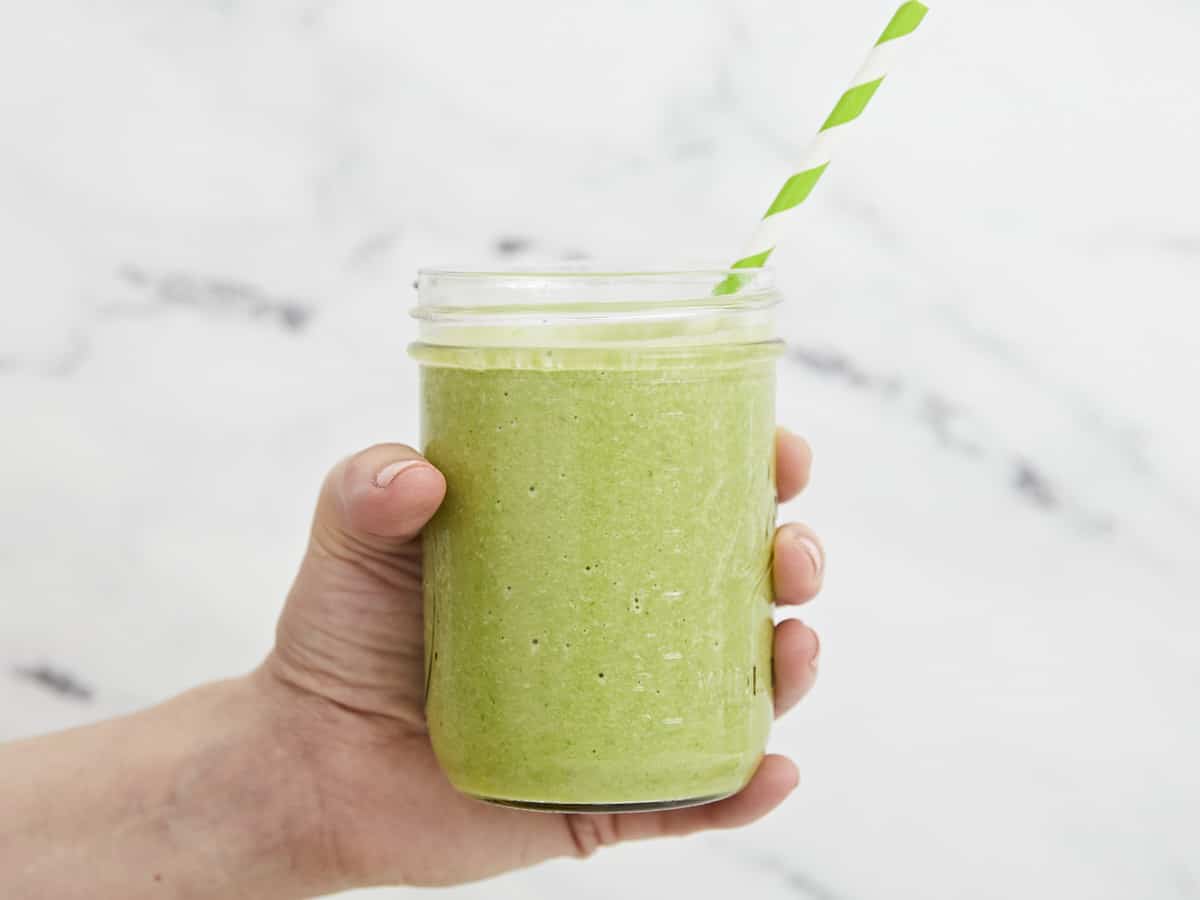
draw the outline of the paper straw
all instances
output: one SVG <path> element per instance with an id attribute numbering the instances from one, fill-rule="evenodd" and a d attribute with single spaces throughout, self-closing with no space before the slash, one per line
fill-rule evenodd
<path id="1" fill-rule="evenodd" d="M 733 269 L 762 267 L 775 248 L 782 220 L 805 201 L 826 170 L 833 156 L 833 148 L 845 132 L 845 126 L 859 117 L 892 67 L 895 57 L 904 38 L 912 33 L 920 24 L 929 9 L 922 3 L 911 0 L 901 5 L 894 14 L 849 87 L 843 94 L 802 157 L 796 173 L 787 180 L 764 215 L 744 255 L 732 264 Z M 731 274 L 714 289 L 715 294 L 727 294 L 735 291 L 741 286 L 741 278 Z"/>

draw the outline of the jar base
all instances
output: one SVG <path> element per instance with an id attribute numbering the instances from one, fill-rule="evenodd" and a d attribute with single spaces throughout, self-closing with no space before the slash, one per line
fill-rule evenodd
<path id="1" fill-rule="evenodd" d="M 729 792 L 675 800 L 616 803 L 561 803 L 526 801 L 479 796 L 475 798 L 491 804 L 529 811 L 560 813 L 604 814 L 615 813 L 630 813 L 668 810 L 712 803 L 730 796 L 736 792 Z"/>

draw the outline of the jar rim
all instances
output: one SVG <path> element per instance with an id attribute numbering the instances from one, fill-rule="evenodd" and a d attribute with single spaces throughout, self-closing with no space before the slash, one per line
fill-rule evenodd
<path id="1" fill-rule="evenodd" d="M 703 276 L 722 278 L 735 274 L 753 277 L 773 274 L 773 268 L 768 266 L 735 268 L 730 266 L 702 264 L 698 265 L 654 266 L 625 266 L 570 262 L 513 266 L 489 266 L 445 265 L 420 267 L 417 271 L 418 278 L 528 278 L 653 278 L 686 276 L 690 277 Z"/>
<path id="2" fill-rule="evenodd" d="M 626 267 L 608 265 L 571 263 L 510 267 L 439 266 L 419 268 L 415 284 L 417 296 L 416 318 L 439 318 L 446 315 L 494 315 L 502 310 L 577 313 L 602 310 L 614 314 L 619 308 L 649 310 L 687 307 L 732 309 L 774 304 L 777 300 L 774 272 L 770 267 L 736 268 L 725 266 Z M 733 278 L 734 290 L 718 291 L 717 287 Z"/>

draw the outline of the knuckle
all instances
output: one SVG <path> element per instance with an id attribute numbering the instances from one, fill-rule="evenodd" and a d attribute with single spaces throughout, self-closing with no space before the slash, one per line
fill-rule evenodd
<path id="1" fill-rule="evenodd" d="M 618 839 L 616 824 L 612 815 L 601 815 L 570 813 L 565 816 L 566 826 L 574 848 L 574 856 L 585 859 L 593 855 L 599 848 L 616 843 Z"/>

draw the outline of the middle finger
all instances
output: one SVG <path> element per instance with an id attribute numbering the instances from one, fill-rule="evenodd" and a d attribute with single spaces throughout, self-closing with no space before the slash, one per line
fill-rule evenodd
<path id="1" fill-rule="evenodd" d="M 788 523 L 778 529 L 775 536 L 773 573 L 776 602 L 781 605 L 801 604 L 813 598 L 819 591 L 822 583 L 825 565 L 824 551 L 819 540 L 811 529 L 804 525 L 796 523 Z"/>

